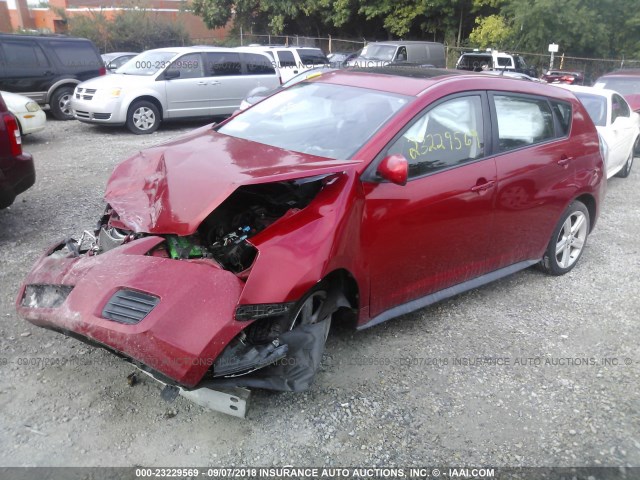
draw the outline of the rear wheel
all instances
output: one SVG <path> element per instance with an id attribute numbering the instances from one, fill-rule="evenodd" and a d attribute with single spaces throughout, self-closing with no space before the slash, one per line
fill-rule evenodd
<path id="1" fill-rule="evenodd" d="M 626 178 L 629 176 L 633 164 L 634 156 L 638 151 L 640 143 L 640 136 L 636 141 L 636 142 L 631 152 L 627 161 L 623 167 L 615 176 L 622 178 Z"/>
<path id="2" fill-rule="evenodd" d="M 158 128 L 160 124 L 160 115 L 159 110 L 156 105 L 148 101 L 142 100 L 133 103 L 128 111 L 126 124 L 128 129 L 135 134 L 149 134 L 155 132 Z"/>
<path id="3" fill-rule="evenodd" d="M 574 201 L 565 211 L 561 217 L 560 220 L 553 233 L 542 261 L 540 265 L 542 270 L 552 275 L 562 275 L 573 269 L 584 250 L 589 232 L 590 224 L 589 212 L 584 204 L 579 201 Z"/>
<path id="4" fill-rule="evenodd" d="M 70 120 L 74 119 L 70 105 L 73 94 L 73 88 L 66 86 L 65 87 L 61 87 L 56 90 L 51 97 L 50 106 L 51 111 L 54 117 L 59 120 Z"/>

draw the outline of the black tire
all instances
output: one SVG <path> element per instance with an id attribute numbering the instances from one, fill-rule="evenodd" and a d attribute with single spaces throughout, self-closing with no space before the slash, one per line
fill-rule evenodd
<path id="1" fill-rule="evenodd" d="M 324 316 L 323 313 L 323 308 L 328 296 L 327 292 L 321 288 L 314 288 L 301 299 L 295 307 L 288 329 L 292 330 L 297 327 L 304 325 L 317 323 L 326 319 L 331 320 L 331 314 Z M 322 316 L 325 318 L 320 318 Z"/>
<path id="2" fill-rule="evenodd" d="M 134 134 L 151 134 L 157 130 L 161 122 L 159 108 L 151 102 L 144 100 L 140 100 L 134 102 L 129 108 L 127 115 L 126 127 Z"/>
<path id="3" fill-rule="evenodd" d="M 584 204 L 579 201 L 574 201 L 563 213 L 558 223 L 553 232 L 545 253 L 539 267 L 544 271 L 549 274 L 558 276 L 566 273 L 573 269 L 584 251 L 586 244 L 590 228 L 590 219 L 588 210 Z"/>
<path id="4" fill-rule="evenodd" d="M 70 104 L 74 89 L 68 86 L 63 86 L 54 91 L 49 104 L 51 112 L 56 119 L 61 120 L 73 120 L 74 118 L 73 113 L 72 115 Z"/>
<path id="5" fill-rule="evenodd" d="M 627 178 L 631 171 L 633 163 L 635 153 L 637 152 L 638 146 L 640 143 L 637 139 L 627 161 L 623 167 L 615 176 L 621 178 Z"/>

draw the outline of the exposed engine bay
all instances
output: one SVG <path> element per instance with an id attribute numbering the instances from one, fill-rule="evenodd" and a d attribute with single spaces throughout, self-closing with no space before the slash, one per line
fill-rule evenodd
<path id="1" fill-rule="evenodd" d="M 174 259 L 186 259 L 209 258 L 214 260 L 225 269 L 238 274 L 248 269 L 252 264 L 257 254 L 257 250 L 248 240 L 279 219 L 296 213 L 307 206 L 323 187 L 326 174 L 322 176 L 274 183 L 241 186 L 232 194 L 201 223 L 196 234 L 190 236 L 164 235 L 166 241 L 148 254 L 156 256 L 163 256 Z M 107 206 L 106 212 L 98 223 L 95 233 L 85 232 L 75 247 L 67 245 L 78 253 L 83 250 L 82 246 L 88 239 L 91 243 L 89 249 L 94 254 L 100 254 L 130 241 L 148 235 L 144 233 L 129 231 L 116 227 L 118 216 L 116 211 Z"/>

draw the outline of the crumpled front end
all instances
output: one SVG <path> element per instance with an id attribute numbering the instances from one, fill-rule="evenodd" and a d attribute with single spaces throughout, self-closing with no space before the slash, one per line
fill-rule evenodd
<path id="1" fill-rule="evenodd" d="M 195 386 L 210 369 L 214 361 L 228 344 L 246 325 L 234 319 L 236 306 L 244 284 L 237 276 L 209 260 L 178 261 L 153 255 L 153 250 L 165 241 L 162 237 L 146 236 L 97 255 L 74 252 L 73 245 L 58 244 L 47 251 L 30 272 L 20 290 L 17 301 L 17 309 L 20 315 L 32 323 L 94 342 L 149 368 L 175 383 L 189 387 Z"/>

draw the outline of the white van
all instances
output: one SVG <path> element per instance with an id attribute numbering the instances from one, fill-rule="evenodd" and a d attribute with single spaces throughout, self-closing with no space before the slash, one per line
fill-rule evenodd
<path id="1" fill-rule="evenodd" d="M 328 65 L 329 61 L 321 49 L 312 47 L 263 46 L 261 45 L 251 45 L 247 47 L 237 47 L 245 50 L 254 49 L 267 54 L 273 59 L 274 65 L 280 72 L 282 82 L 285 83 L 298 74 L 306 70 L 322 65 Z"/>

